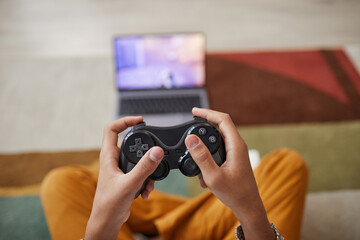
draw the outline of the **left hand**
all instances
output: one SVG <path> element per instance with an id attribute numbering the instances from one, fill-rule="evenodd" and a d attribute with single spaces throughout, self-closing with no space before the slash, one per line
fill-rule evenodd
<path id="1" fill-rule="evenodd" d="M 120 152 L 118 145 L 118 134 L 127 128 L 143 121 L 143 117 L 125 117 L 113 122 L 106 126 L 104 130 L 103 141 L 100 156 L 100 169 L 98 182 L 90 218 L 87 225 L 85 238 L 88 240 L 93 239 L 116 239 L 116 238 L 123 223 L 126 222 L 130 214 L 130 207 L 134 199 L 135 194 L 139 190 L 143 183 L 155 170 L 162 159 L 164 154 L 163 150 L 159 147 L 153 147 L 142 157 L 138 163 L 129 173 L 125 174 L 120 170 L 118 164 Z M 146 200 L 150 193 L 154 188 L 154 181 L 149 180 L 141 195 Z"/>

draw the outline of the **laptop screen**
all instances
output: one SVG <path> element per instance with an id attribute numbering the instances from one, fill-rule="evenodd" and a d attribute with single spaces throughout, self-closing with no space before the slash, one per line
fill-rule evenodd
<path id="1" fill-rule="evenodd" d="M 119 36 L 114 38 L 114 42 L 116 85 L 118 89 L 123 90 L 174 88 L 187 88 L 200 87 L 204 86 L 205 80 L 205 38 L 203 34 L 199 33 L 187 33 L 185 34 L 150 35 L 128 36 Z"/>

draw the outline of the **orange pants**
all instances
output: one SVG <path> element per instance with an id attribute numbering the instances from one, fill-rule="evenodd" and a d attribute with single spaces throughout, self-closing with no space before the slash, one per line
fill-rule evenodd
<path id="1" fill-rule="evenodd" d="M 223 204 L 209 191 L 191 199 L 155 191 L 150 194 L 149 200 L 144 200 L 140 197 L 136 199 L 132 205 L 130 218 L 122 227 L 119 233 L 118 239 L 133 239 L 133 233 L 138 232 L 150 235 L 159 235 L 164 239 L 235 239 L 235 228 L 239 223 L 229 208 Z M 280 232 L 285 238 L 293 240 L 300 239 L 300 232 L 305 198 L 307 189 L 308 173 L 307 167 L 301 157 L 294 151 L 287 149 L 280 149 L 265 156 L 254 172 L 260 194 L 270 222 L 273 222 Z M 41 199 L 52 239 L 79 239 L 84 237 L 87 223 L 90 215 L 97 182 L 98 173 L 85 166 L 68 166 L 51 171 L 44 180 L 41 189 Z"/>

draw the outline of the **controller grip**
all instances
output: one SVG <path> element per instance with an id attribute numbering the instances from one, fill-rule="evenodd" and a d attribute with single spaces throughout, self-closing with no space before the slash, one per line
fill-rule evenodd
<path id="1" fill-rule="evenodd" d="M 213 153 L 213 158 L 217 165 L 220 166 L 225 162 L 226 158 L 226 153 L 225 146 L 223 140 L 222 140 L 220 145 L 216 153 L 214 155 Z"/>
<path id="2" fill-rule="evenodd" d="M 135 195 L 134 199 L 136 199 L 142 192 L 145 188 L 147 183 L 149 180 L 149 178 L 147 178 L 144 182 L 139 190 Z"/>
<path id="3" fill-rule="evenodd" d="M 135 166 L 136 165 L 132 163 L 127 160 L 126 159 L 123 153 L 121 153 L 121 155 L 119 163 L 119 167 L 122 171 L 122 172 L 126 174 L 127 173 L 131 171 Z M 147 183 L 149 179 L 147 178 L 144 182 L 141 187 L 135 195 L 135 199 L 139 196 L 146 186 Z"/>

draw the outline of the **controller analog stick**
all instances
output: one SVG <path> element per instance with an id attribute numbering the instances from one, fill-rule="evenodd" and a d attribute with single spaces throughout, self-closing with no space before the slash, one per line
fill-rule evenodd
<path id="1" fill-rule="evenodd" d="M 169 168 L 166 162 L 162 161 L 161 161 L 157 168 L 150 176 L 151 179 L 154 180 L 161 180 L 165 178 L 166 178 L 169 173 Z"/>
<path id="2" fill-rule="evenodd" d="M 182 173 L 187 176 L 192 177 L 198 175 L 200 173 L 200 169 L 199 168 L 193 159 L 189 157 L 190 158 L 186 158 L 184 161 L 180 162 L 180 166 L 179 167 Z"/>

